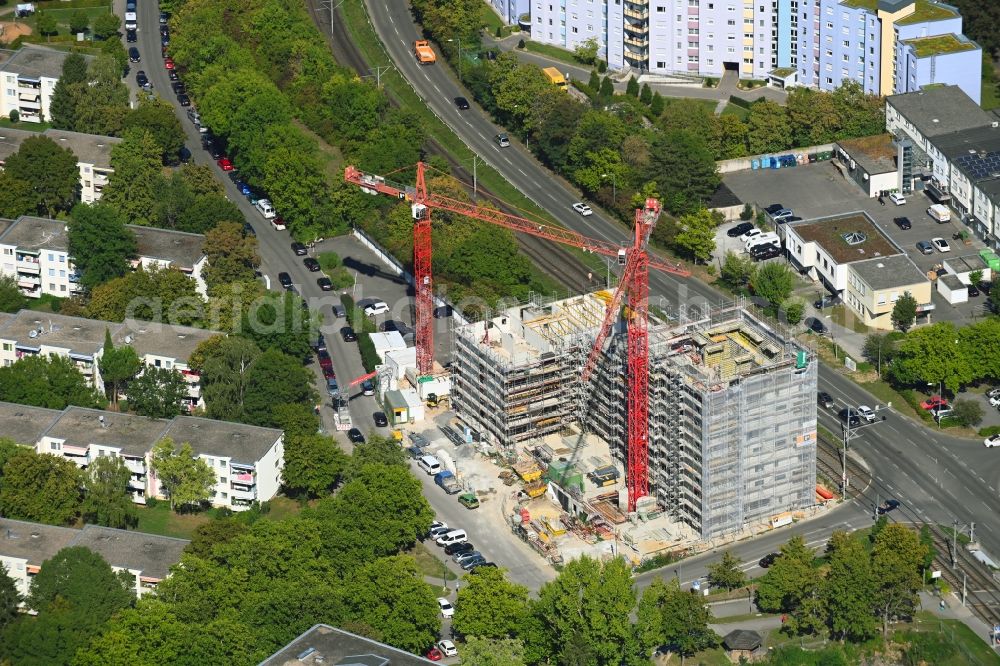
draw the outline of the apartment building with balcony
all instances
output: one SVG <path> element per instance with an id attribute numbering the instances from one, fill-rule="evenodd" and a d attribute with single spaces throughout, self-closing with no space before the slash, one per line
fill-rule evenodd
<path id="1" fill-rule="evenodd" d="M 7 118 L 12 111 L 17 111 L 21 121 L 30 122 L 42 122 L 50 119 L 49 109 L 53 90 L 62 73 L 62 68 L 68 52 L 33 44 L 26 44 L 0 63 L 0 115 Z M 94 59 L 90 56 L 84 56 L 89 61 Z"/>
<path id="2" fill-rule="evenodd" d="M 602 0 L 531 0 L 531 38 L 572 50 L 588 38 L 597 37 L 600 54 L 613 69 L 630 69 L 640 73 L 718 77 L 731 70 L 744 79 L 761 79 L 780 87 L 801 85 L 831 91 L 849 80 L 858 81 L 868 93 L 883 95 L 913 91 L 930 84 L 956 84 L 978 102 L 982 49 L 962 34 L 962 19 L 956 8 L 927 0 Z"/>
<path id="3" fill-rule="evenodd" d="M 30 298 L 39 298 L 44 294 L 65 298 L 80 292 L 79 277 L 68 254 L 68 234 L 65 221 L 29 216 L 23 216 L 9 223 L 0 236 L 0 274 L 13 276 L 23 293 Z"/>
<path id="4" fill-rule="evenodd" d="M 37 452 L 61 456 L 83 469 L 100 456 L 121 456 L 131 473 L 129 487 L 133 501 L 142 504 L 150 497 L 164 498 L 161 484 L 150 464 L 153 447 L 164 438 L 171 438 L 177 447 L 188 442 L 196 455 L 212 468 L 217 479 L 209 500 L 215 506 L 239 511 L 248 509 L 252 503 L 271 500 L 280 490 L 283 462 L 283 431 L 275 429 L 187 416 L 179 416 L 169 420 L 71 406 L 63 410 L 47 410 L 0 402 L 0 431 L 7 432 L 20 443 L 32 446 Z"/>
<path id="5" fill-rule="evenodd" d="M 85 547 L 101 556 L 116 572 L 128 572 L 134 593 L 140 598 L 155 589 L 159 583 L 169 575 L 171 567 L 179 561 L 189 540 L 91 525 L 78 529 L 0 518 L 0 564 L 14 581 L 19 593 L 26 597 L 29 593 L 32 580 L 48 560 L 67 547 Z"/>
<path id="6" fill-rule="evenodd" d="M 203 271 L 207 264 L 207 257 L 203 251 L 205 235 L 136 225 L 126 225 L 132 230 L 137 242 L 138 258 L 132 261 L 133 268 L 154 269 L 174 268 L 188 275 L 195 281 L 197 292 L 201 295 L 207 297 L 207 286 L 203 277 Z"/>
<path id="7" fill-rule="evenodd" d="M 80 173 L 79 188 L 80 200 L 85 203 L 92 203 L 100 199 L 101 193 L 113 171 L 110 164 L 110 153 L 114 145 L 121 142 L 120 138 L 49 129 L 41 134 L 52 139 L 64 148 L 70 149 L 76 157 Z M 8 157 L 19 150 L 24 140 L 39 134 L 31 131 L 6 128 L 0 128 L 0 171 Z"/>
<path id="8" fill-rule="evenodd" d="M 212 337 L 223 334 L 217 331 L 128 319 L 124 323 L 102 321 L 56 314 L 43 314 L 35 311 L 23 310 L 14 315 L 6 315 L 0 319 L 0 364 L 7 366 L 26 356 L 38 354 L 54 354 L 71 358 L 80 371 L 96 389 L 104 390 L 98 364 L 103 351 L 106 333 L 110 333 L 116 346 L 131 345 L 145 366 L 177 370 L 183 374 L 188 384 L 188 394 L 184 406 L 189 410 L 204 406 L 201 394 L 198 374 L 189 367 L 189 359 L 199 344 Z"/>

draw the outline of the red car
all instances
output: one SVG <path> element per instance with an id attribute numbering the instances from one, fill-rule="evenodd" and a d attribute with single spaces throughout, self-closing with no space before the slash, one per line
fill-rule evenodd
<path id="1" fill-rule="evenodd" d="M 427 652 L 425 656 L 427 660 L 434 661 L 438 661 L 442 660 L 443 656 L 441 652 L 438 648 L 434 647 Z"/>
<path id="2" fill-rule="evenodd" d="M 173 62 L 172 58 L 168 57 L 165 60 L 165 68 L 168 70 L 173 70 L 175 66 L 174 62 Z"/>
<path id="3" fill-rule="evenodd" d="M 925 410 L 931 410 L 940 407 L 948 407 L 948 402 L 939 395 L 935 395 L 920 403 L 921 408 Z"/>
<path id="4" fill-rule="evenodd" d="M 223 157 L 217 160 L 218 166 L 225 172 L 229 172 L 234 171 L 234 167 L 231 162 L 227 157 Z"/>

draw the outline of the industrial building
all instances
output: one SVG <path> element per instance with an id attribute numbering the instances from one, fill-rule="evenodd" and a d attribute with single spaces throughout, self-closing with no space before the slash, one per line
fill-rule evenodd
<path id="1" fill-rule="evenodd" d="M 754 317 L 739 302 L 719 308 L 699 319 L 671 323 L 650 319 L 650 495 L 636 511 L 649 516 L 663 515 L 707 540 L 775 520 L 777 516 L 815 505 L 816 363 L 809 351 Z M 580 427 L 603 442 L 607 458 L 624 476 L 626 455 L 626 375 L 624 325 L 614 336 L 586 386 L 579 377 L 600 325 L 610 293 L 598 292 L 550 303 L 537 299 L 456 329 L 452 370 L 453 407 L 461 418 L 509 457 L 556 433 L 571 434 Z M 567 478 L 564 469 L 554 476 L 551 467 L 576 466 L 575 475 L 595 476 L 587 466 L 595 457 L 588 442 L 585 456 L 566 444 L 559 460 L 553 462 L 547 476 Z M 566 491 L 571 504 L 588 500 L 582 493 Z M 617 506 L 625 507 L 623 489 Z"/>

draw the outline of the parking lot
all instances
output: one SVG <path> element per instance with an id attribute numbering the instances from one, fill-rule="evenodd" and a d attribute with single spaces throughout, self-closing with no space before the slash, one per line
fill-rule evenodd
<path id="1" fill-rule="evenodd" d="M 735 172 L 724 177 L 725 183 L 741 200 L 762 208 L 778 202 L 793 210 L 795 215 L 805 220 L 857 211 L 867 212 L 880 230 L 896 243 L 914 262 L 921 271 L 927 272 L 939 266 L 942 261 L 951 257 L 977 254 L 985 245 L 973 237 L 968 245 L 952 236 L 965 229 L 953 212 L 951 222 L 939 224 L 927 214 L 927 208 L 934 202 L 921 192 L 911 194 L 904 205 L 895 205 L 886 198 L 884 206 L 876 199 L 869 198 L 853 183 L 845 179 L 829 161 L 790 168 Z M 933 289 L 933 299 L 936 307 L 931 320 L 967 321 L 985 314 L 985 295 L 970 298 L 968 303 L 955 306 L 948 303 Z M 917 241 L 928 241 L 937 237 L 945 239 L 951 248 L 950 252 L 924 255 L 916 247 Z M 742 250 L 742 241 L 725 238 L 725 231 L 732 227 L 731 223 L 722 227 L 719 238 L 724 243 L 718 247 Z M 908 217 L 912 227 L 905 231 L 893 222 L 895 217 Z"/>

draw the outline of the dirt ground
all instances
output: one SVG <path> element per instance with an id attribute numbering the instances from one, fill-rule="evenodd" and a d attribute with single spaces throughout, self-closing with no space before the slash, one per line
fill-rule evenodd
<path id="1" fill-rule="evenodd" d="M 22 35 L 28 35 L 32 33 L 31 27 L 24 23 L 8 21 L 0 21 L 0 42 L 8 43 L 12 42 Z"/>

